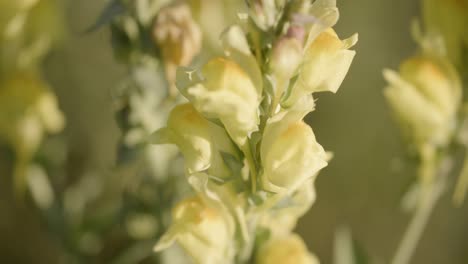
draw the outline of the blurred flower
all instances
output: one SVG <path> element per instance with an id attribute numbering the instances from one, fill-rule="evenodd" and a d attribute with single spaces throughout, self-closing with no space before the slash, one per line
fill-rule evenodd
<path id="1" fill-rule="evenodd" d="M 356 52 L 348 49 L 357 43 L 357 34 L 345 40 L 340 40 L 332 28 L 321 33 L 306 49 L 302 65 L 300 66 L 298 79 L 292 87 L 289 95 L 285 97 L 282 106 L 289 107 L 293 105 L 297 100 L 305 95 L 315 92 L 325 91 L 336 92 L 344 79 L 347 73 Z"/>
<path id="2" fill-rule="evenodd" d="M 160 251 L 170 246 L 173 242 L 177 241 L 186 251 L 196 263 L 203 264 L 207 264 L 230 263 L 230 257 L 228 253 L 233 239 L 232 227 L 229 226 L 222 213 L 208 206 L 199 196 L 182 200 L 173 210 L 173 223 L 166 233 L 159 241 L 155 247 L 155 251 Z"/>
<path id="3" fill-rule="evenodd" d="M 158 221 L 154 215 L 146 213 L 137 213 L 131 215 L 127 217 L 125 224 L 126 229 L 128 234 L 134 239 L 140 240 L 147 239 L 151 239 L 158 231 L 159 224 Z"/>
<path id="4" fill-rule="evenodd" d="M 220 127 L 212 123 L 199 114 L 191 104 L 187 103 L 174 107 L 169 116 L 167 127 L 159 130 L 152 135 L 153 142 L 158 144 L 167 143 L 172 143 L 177 145 L 184 156 L 186 169 L 189 175 L 196 172 L 207 170 L 211 175 L 222 178 L 230 176 L 230 172 L 224 163 L 222 158 L 221 153 L 228 153 L 233 156 L 236 156 L 236 151 L 234 146 L 225 131 Z"/>
<path id="5" fill-rule="evenodd" d="M 427 151 L 426 146 L 442 146 L 447 145 L 456 125 L 456 118 L 457 110 L 461 102 L 461 84 L 455 70 L 451 64 L 435 57 L 423 56 L 416 56 L 404 61 L 400 67 L 399 74 L 390 70 L 384 70 L 384 75 L 390 85 L 385 88 L 385 95 L 397 119 L 400 123 L 405 136 L 415 145 L 420 153 Z"/>
<path id="6" fill-rule="evenodd" d="M 279 18 L 279 14 L 281 10 L 285 3 L 275 3 L 278 1 L 272 0 L 250 0 L 246 2 L 251 6 L 250 11 L 250 16 L 258 27 L 266 31 L 270 28 L 275 26 Z"/>
<path id="7" fill-rule="evenodd" d="M 314 104 L 313 100 L 310 95 L 304 98 L 290 110 L 281 112 L 269 119 L 266 126 L 260 150 L 261 158 L 263 165 L 263 173 L 261 176 L 261 182 L 266 190 L 274 192 L 286 192 L 290 193 L 294 191 L 307 180 L 317 174 L 317 172 L 327 165 L 327 156 L 321 145 L 317 143 L 315 136 L 312 130 L 302 119 L 308 112 L 312 111 Z"/>
<path id="8" fill-rule="evenodd" d="M 176 92 L 174 84 L 176 79 L 176 68 L 179 66 L 188 66 L 196 55 L 200 52 L 202 41 L 202 36 L 200 28 L 193 19 L 189 6 L 183 3 L 179 3 L 174 5 L 170 5 L 161 9 L 155 21 L 153 28 L 153 34 L 155 41 L 160 48 L 165 66 L 167 80 L 171 86 L 171 90 L 172 96 Z"/>
<path id="9" fill-rule="evenodd" d="M 245 4 L 243 1 L 233 0 L 225 0 L 221 1 L 217 0 L 192 0 L 187 2 L 190 4 L 194 18 L 200 26 L 203 34 L 203 46 L 204 44 L 203 52 L 210 54 L 220 54 L 222 50 L 219 40 L 219 37 L 226 28 L 238 21 L 238 13 L 243 11 Z"/>
<path id="10" fill-rule="evenodd" d="M 11 23 L 16 23 L 12 20 L 21 18 L 19 17 L 24 15 L 26 11 L 36 4 L 40 0 L 18 0 L 14 1 L 10 0 L 2 0 L 0 3 L 0 39 L 4 37 L 6 33 L 5 29 L 12 26 Z M 20 22 L 15 22 L 18 23 Z"/>
<path id="11" fill-rule="evenodd" d="M 275 237 L 261 246 L 257 253 L 256 264 L 319 264 L 318 260 L 313 254 L 308 251 L 304 242 L 298 235 L 294 234 L 290 234 L 288 235 L 279 237 Z"/>
<path id="12" fill-rule="evenodd" d="M 260 95 L 258 90 L 247 73 L 236 63 L 230 60 L 219 57 L 211 60 L 203 67 L 202 71 L 203 79 L 199 78 L 198 80 L 193 79 L 193 73 L 188 75 L 181 76 L 180 81 L 178 85 L 182 92 L 193 104 L 195 108 L 207 118 L 211 118 L 218 119 L 222 122 L 231 138 L 240 146 L 244 146 L 249 135 L 258 129 L 259 117 L 258 109 L 260 100 Z"/>
<path id="13" fill-rule="evenodd" d="M 63 129 L 65 120 L 62 114 L 58 108 L 58 104 L 54 95 L 50 92 L 49 88 L 35 73 L 27 72 L 22 72 L 12 76 L 7 80 L 0 81 L 0 136 L 14 149 L 16 156 L 16 179 L 23 181 L 27 164 L 37 150 L 45 132 L 52 133 L 56 133 Z"/>
<path id="14" fill-rule="evenodd" d="M 22 70 L 35 68 L 42 58 L 57 41 L 61 39 L 64 32 L 62 18 L 58 2 L 54 0 L 40 0 L 32 1 L 5 1 L 7 2 L 16 3 L 14 8 L 4 14 L 2 8 L 0 8 L 0 75 L 6 76 L 19 69 Z M 0 5 L 2 7 L 4 0 Z"/>
<path id="15" fill-rule="evenodd" d="M 423 10 L 424 20 L 426 27 L 429 32 L 436 32 L 443 35 L 448 55 L 451 61 L 458 67 L 468 67 L 468 58 L 466 54 L 464 54 L 468 48 L 468 0 L 447 0 L 443 1 L 437 0 L 423 0 Z"/>

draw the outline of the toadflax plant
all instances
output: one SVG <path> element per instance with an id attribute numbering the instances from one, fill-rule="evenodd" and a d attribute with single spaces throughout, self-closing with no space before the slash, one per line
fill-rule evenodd
<path id="1" fill-rule="evenodd" d="M 52 0 L 14 0 L 16 1 L 0 1 L 0 141 L 7 144 L 13 151 L 14 157 L 13 182 L 15 186 L 15 190 L 22 198 L 28 188 L 38 205 L 43 208 L 50 206 L 53 196 L 49 190 L 49 184 L 43 164 L 38 163 L 36 157 L 43 140 L 49 134 L 56 134 L 64 128 L 65 119 L 58 106 L 57 98 L 42 75 L 41 66 L 43 59 L 61 38 L 63 32 L 60 14 L 59 2 Z M 41 195 L 38 186 L 37 182 L 44 183 L 47 187 L 46 195 Z"/>
<path id="2" fill-rule="evenodd" d="M 188 101 L 175 106 L 169 114 L 167 125 L 152 134 L 151 141 L 156 144 L 175 144 L 184 156 L 184 170 L 187 181 L 194 190 L 194 194 L 178 203 L 172 210 L 172 223 L 155 247 L 156 251 L 164 250 L 176 242 L 182 246 L 195 263 L 318 263 L 317 259 L 307 249 L 303 241 L 292 231 L 298 218 L 308 210 L 315 200 L 314 181 L 320 170 L 326 166 L 329 158 L 321 145 L 317 142 L 312 129 L 302 119 L 315 108 L 313 93 L 323 91 L 337 91 L 347 72 L 355 54 L 350 48 L 357 42 L 357 34 L 342 41 L 332 28 L 339 18 L 335 0 L 299 1 L 248 0 L 246 13 L 239 13 L 239 22 L 227 28 L 221 35 L 224 55 L 209 59 L 198 69 L 179 68 L 176 78 L 176 87 Z"/>
<path id="3" fill-rule="evenodd" d="M 463 101 L 463 80 L 466 76 L 465 66 L 468 60 L 464 54 L 468 45 L 466 30 L 468 4 L 467 0 L 455 1 L 446 1 L 422 0 L 424 24 L 426 33 L 422 33 L 417 22 L 413 28 L 413 34 L 420 47 L 417 53 L 403 62 L 400 66 L 398 72 L 386 69 L 383 74 L 389 84 L 384 91 L 385 96 L 396 119 L 400 126 L 411 154 L 416 157 L 418 161 L 417 168 L 418 180 L 411 192 L 404 199 L 407 208 L 413 210 L 413 217 L 406 230 L 391 263 L 398 264 L 410 263 L 414 251 L 428 221 L 435 205 L 449 185 L 451 177 L 455 172 L 454 168 L 458 160 L 457 151 L 461 148 L 465 148 L 465 159 L 453 196 L 455 204 L 461 204 L 464 198 L 468 184 L 468 159 L 466 153 L 467 142 L 466 137 L 466 105 Z"/>

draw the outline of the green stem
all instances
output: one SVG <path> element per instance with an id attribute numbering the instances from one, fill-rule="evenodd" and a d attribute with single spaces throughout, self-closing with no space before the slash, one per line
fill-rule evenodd
<path id="1" fill-rule="evenodd" d="M 420 200 L 415 211 L 392 260 L 390 264 L 408 264 L 410 261 L 426 227 L 432 212 L 437 202 L 443 194 L 445 187 L 446 175 L 450 170 L 450 168 L 445 168 L 442 166 L 441 173 L 439 176 L 430 183 L 422 185 Z M 444 161 L 442 164 L 445 165 Z"/>
<path id="2" fill-rule="evenodd" d="M 285 90 L 286 90 L 286 86 L 288 82 L 284 80 L 279 78 L 275 88 L 275 92 L 271 103 L 269 113 L 269 117 L 271 117 L 274 115 L 279 104 L 282 96 Z"/>
<path id="3" fill-rule="evenodd" d="M 255 193 L 257 189 L 257 170 L 253 154 L 251 148 L 250 144 L 247 142 L 244 147 L 244 154 L 248 164 L 250 172 L 250 176 L 251 182 L 252 193 Z"/>
<path id="4" fill-rule="evenodd" d="M 461 206 L 465 198 L 467 189 L 468 189 L 468 151 L 467 153 L 466 151 L 462 169 L 457 181 L 454 194 L 453 197 L 453 202 L 454 202 L 456 206 Z"/>

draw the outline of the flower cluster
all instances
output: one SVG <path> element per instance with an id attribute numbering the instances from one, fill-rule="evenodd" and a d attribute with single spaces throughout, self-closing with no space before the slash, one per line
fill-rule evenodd
<path id="1" fill-rule="evenodd" d="M 410 153 L 417 158 L 417 169 L 418 179 L 403 200 L 405 209 L 413 211 L 413 218 L 406 230 L 393 258 L 392 263 L 409 263 L 429 217 L 436 203 L 445 191 L 450 174 L 454 171 L 455 155 L 454 151 L 457 147 L 457 133 L 465 134 L 460 128 L 460 115 L 462 107 L 462 82 L 457 67 L 463 75 L 463 50 L 468 47 L 466 25 L 467 19 L 466 15 L 467 1 L 445 1 L 423 0 L 424 27 L 426 32 L 423 34 L 418 23 L 413 24 L 413 36 L 419 45 L 418 53 L 403 61 L 400 66 L 398 72 L 386 69 L 383 73 L 389 85 L 384 89 L 384 94 L 409 146 Z M 460 203 L 466 191 L 468 160 L 465 156 L 465 163 L 459 178 L 454 197 L 455 202 Z"/>
<path id="2" fill-rule="evenodd" d="M 173 210 L 173 224 L 154 248 L 161 251 L 175 241 L 184 248 L 196 263 L 230 263 L 249 260 L 256 254 L 256 263 L 316 263 L 315 259 L 306 249 L 300 238 L 291 233 L 297 219 L 305 213 L 315 200 L 313 183 L 318 172 L 327 165 L 328 155 L 316 140 L 313 130 L 302 119 L 315 108 L 313 93 L 323 91 L 336 92 L 345 77 L 355 53 L 349 49 L 357 42 L 357 35 L 342 41 L 332 29 L 338 18 L 338 12 L 334 0 L 318 0 L 312 4 L 308 1 L 266 1 L 247 1 L 249 14 L 241 14 L 239 23 L 226 29 L 221 36 L 225 55 L 210 59 L 198 70 L 179 68 L 177 76 L 177 87 L 188 102 L 177 106 L 171 111 L 166 127 L 158 130 L 151 137 L 152 142 L 158 144 L 176 144 L 184 156 L 186 178 L 195 191 L 195 197 L 183 201 Z M 288 249 L 278 251 L 278 258 L 272 258 L 264 255 L 278 250 L 284 243 L 288 244 Z M 267 232 L 261 244 L 260 234 Z"/>
<path id="3" fill-rule="evenodd" d="M 1 1 L 0 6 L 0 138 L 12 148 L 15 154 L 15 164 L 14 178 L 17 191 L 24 191 L 26 171 L 40 144 L 45 133 L 57 133 L 64 127 L 64 118 L 58 107 L 57 99 L 47 84 L 40 76 L 40 62 L 42 58 L 59 38 L 61 34 L 58 7 L 54 0 L 21 0 L 19 1 Z"/>

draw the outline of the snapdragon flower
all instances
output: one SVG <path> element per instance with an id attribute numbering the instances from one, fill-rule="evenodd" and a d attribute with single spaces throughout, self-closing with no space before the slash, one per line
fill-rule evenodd
<path id="1" fill-rule="evenodd" d="M 283 98 L 282 106 L 289 107 L 293 105 L 297 100 L 305 95 L 310 94 L 315 92 L 328 91 L 336 93 L 347 73 L 355 55 L 355 51 L 349 50 L 357 41 L 357 34 L 345 40 L 340 40 L 332 28 L 327 30 L 319 34 L 308 47 L 305 47 L 304 54 L 304 58 L 299 70 L 297 81 L 292 85 L 290 93 Z"/>
<path id="2" fill-rule="evenodd" d="M 319 262 L 315 256 L 307 250 L 306 246 L 302 239 L 298 235 L 294 234 L 290 234 L 285 236 L 273 238 L 260 248 L 256 258 L 256 264 L 319 264 Z"/>
<path id="3" fill-rule="evenodd" d="M 443 59 L 426 55 L 420 55 L 411 58 L 402 63 L 400 67 L 399 73 L 391 70 L 385 70 L 384 75 L 389 84 L 385 90 L 385 95 L 393 110 L 397 119 L 401 124 L 405 136 L 412 142 L 421 153 L 427 145 L 436 147 L 440 147 L 448 144 L 454 130 L 456 123 L 456 114 L 461 102 L 461 83 L 455 70 L 451 64 Z"/>
<path id="4" fill-rule="evenodd" d="M 230 263 L 229 251 L 233 242 L 233 227 L 229 225 L 230 222 L 226 220 L 221 212 L 210 206 L 201 197 L 197 197 L 188 198 L 178 203 L 172 212 L 173 222 L 171 226 L 164 236 L 159 241 L 155 248 L 156 252 L 162 250 L 168 247 L 175 242 L 181 245 L 197 264 L 207 264 Z"/>
<path id="5" fill-rule="evenodd" d="M 327 156 L 322 146 L 316 142 L 315 136 L 311 128 L 302 121 L 303 117 L 314 108 L 314 103 L 313 98 L 309 95 L 296 104 L 293 108 L 283 111 L 279 113 L 269 120 L 266 126 L 260 151 L 263 165 L 263 172 L 260 178 L 264 188 L 269 191 L 273 192 L 290 193 L 294 191 L 308 179 L 317 174 L 317 172 L 327 165 Z"/>
<path id="6" fill-rule="evenodd" d="M 190 79 L 194 74 L 185 77 L 186 73 L 182 73 L 185 80 L 178 83 L 182 94 L 186 96 L 197 110 L 206 117 L 220 120 L 225 127 L 231 138 L 240 146 L 244 146 L 249 135 L 258 129 L 260 94 L 248 74 L 235 62 L 225 58 L 218 57 L 211 60 L 202 68 L 201 73 L 202 77 L 198 80 Z"/>
<path id="7" fill-rule="evenodd" d="M 231 174 L 222 159 L 221 153 L 228 153 L 233 156 L 236 156 L 236 151 L 233 144 L 224 130 L 217 125 L 207 120 L 190 104 L 186 103 L 175 107 L 169 115 L 167 126 L 155 132 L 152 136 L 153 143 L 162 144 L 167 143 L 176 144 L 184 156 L 186 169 L 188 175 L 207 170 L 211 174 L 221 178 L 228 178 Z"/>

